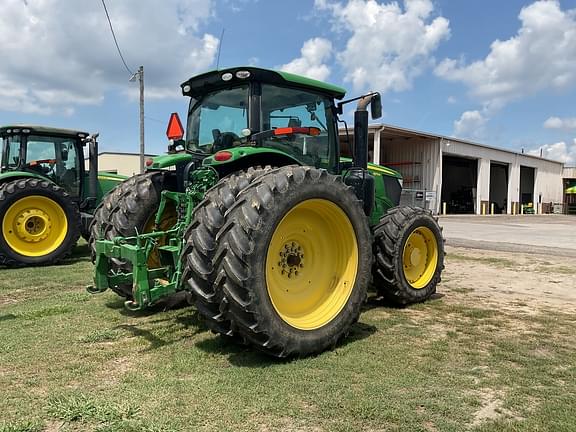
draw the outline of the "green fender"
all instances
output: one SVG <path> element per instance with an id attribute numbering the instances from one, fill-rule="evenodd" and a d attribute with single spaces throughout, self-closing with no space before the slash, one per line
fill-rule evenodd
<path id="1" fill-rule="evenodd" d="M 262 155 L 262 156 L 269 155 L 278 156 L 289 160 L 294 164 L 302 165 L 302 162 L 287 153 L 280 150 L 268 147 L 256 147 L 245 146 L 241 147 L 235 147 L 219 151 L 203 160 L 203 165 L 216 167 L 220 165 L 228 164 L 236 162 L 242 159 Z M 226 152 L 232 156 L 225 160 L 218 160 L 216 155 Z"/>
<path id="2" fill-rule="evenodd" d="M 262 155 L 272 155 L 285 158 L 295 164 L 303 164 L 294 157 L 280 150 L 266 147 L 261 147 L 243 146 L 225 149 L 212 155 L 207 155 L 203 162 L 203 165 L 217 167 L 237 162 L 242 159 Z M 154 170 L 168 168 L 180 164 L 187 163 L 193 160 L 193 155 L 186 153 L 177 153 L 173 154 L 165 154 L 152 158 L 150 163 L 146 168 Z M 230 154 L 229 158 L 225 160 L 216 160 L 215 155 L 222 152 L 226 152 Z"/>
<path id="3" fill-rule="evenodd" d="M 22 171 L 14 171 L 10 172 L 0 173 L 0 185 L 19 179 L 24 178 L 36 178 L 40 180 L 46 180 L 52 182 L 52 180 L 46 177 L 42 176 L 38 174 Z"/>

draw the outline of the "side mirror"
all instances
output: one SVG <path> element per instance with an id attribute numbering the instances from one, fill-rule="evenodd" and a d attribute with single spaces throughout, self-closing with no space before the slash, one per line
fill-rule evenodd
<path id="1" fill-rule="evenodd" d="M 65 144 L 64 143 L 61 147 L 61 157 L 63 162 L 67 162 L 68 160 L 69 154 L 69 150 L 67 145 Z"/>
<path id="2" fill-rule="evenodd" d="M 372 119 L 377 119 L 381 117 L 382 115 L 382 106 L 381 97 L 380 93 L 375 93 L 371 101 L 370 107 L 371 109 L 371 115 Z"/>

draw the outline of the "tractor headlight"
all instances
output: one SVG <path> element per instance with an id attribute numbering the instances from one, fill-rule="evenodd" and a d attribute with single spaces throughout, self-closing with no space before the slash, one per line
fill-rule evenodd
<path id="1" fill-rule="evenodd" d="M 244 79 L 249 78 L 251 74 L 250 71 L 244 70 L 239 70 L 241 71 L 237 71 L 235 75 L 236 75 L 236 77 L 240 79 Z"/>

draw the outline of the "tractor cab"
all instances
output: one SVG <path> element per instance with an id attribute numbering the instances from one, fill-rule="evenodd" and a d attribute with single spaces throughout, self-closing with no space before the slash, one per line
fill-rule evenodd
<path id="1" fill-rule="evenodd" d="M 255 162 L 276 165 L 284 165 L 293 163 L 327 169 L 332 172 L 338 171 L 337 131 L 335 99 L 341 99 L 345 94 L 345 90 L 333 85 L 287 73 L 249 67 L 243 67 L 205 73 L 195 77 L 182 84 L 183 95 L 191 97 L 188 113 L 186 135 L 182 144 L 187 151 L 203 157 L 211 156 L 207 163 L 214 166 L 231 163 L 242 158 L 263 159 L 262 149 L 266 149 L 266 160 Z"/>
<path id="2" fill-rule="evenodd" d="M 76 198 L 81 197 L 81 189 L 84 172 L 83 149 L 83 140 L 89 137 L 87 133 L 63 129 L 27 126 L 8 126 L 0 128 L 0 137 L 2 144 L 2 154 L 0 168 L 0 176 L 5 177 L 12 177 L 16 176 L 25 177 L 37 176 L 47 179 L 65 189 L 67 193 Z"/>

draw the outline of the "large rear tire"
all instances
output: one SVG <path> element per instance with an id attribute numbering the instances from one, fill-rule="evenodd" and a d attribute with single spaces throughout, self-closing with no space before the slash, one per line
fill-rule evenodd
<path id="1" fill-rule="evenodd" d="M 162 190 L 168 188 L 165 172 L 151 172 L 135 176 L 121 183 L 104 198 L 96 210 L 90 229 L 91 235 L 89 243 L 93 262 L 95 258 L 95 241 L 100 238 L 111 240 L 117 237 L 128 237 L 152 231 L 157 210 L 160 202 Z M 177 217 L 175 209 L 171 206 L 167 206 L 160 226 L 160 230 L 167 230 L 175 224 Z M 112 272 L 132 272 L 131 263 L 113 258 L 111 264 Z M 132 284 L 123 284 L 110 288 L 117 294 L 128 299 L 132 298 Z M 153 251 L 149 259 L 148 265 L 152 267 L 159 265 L 158 257 Z"/>
<path id="2" fill-rule="evenodd" d="M 315 168 L 287 166 L 280 168 L 262 176 L 239 194 L 237 201 L 227 214 L 225 223 L 217 237 L 220 249 L 226 252 L 216 272 L 223 275 L 222 282 L 215 288 L 223 290 L 221 309 L 236 331 L 248 342 L 260 350 L 277 357 L 304 356 L 321 352 L 334 346 L 343 338 L 358 319 L 366 294 L 372 261 L 371 236 L 367 219 L 358 200 L 352 190 L 342 182 L 341 178 Z"/>
<path id="3" fill-rule="evenodd" d="M 48 181 L 29 178 L 12 181 L 0 187 L 0 265 L 13 266 L 45 265 L 54 264 L 67 256 L 79 239 L 80 233 L 80 216 L 78 208 L 64 189 Z"/>
<path id="4" fill-rule="evenodd" d="M 391 302 L 403 305 L 420 302 L 427 300 L 436 292 L 436 288 L 441 279 L 441 273 L 444 267 L 444 242 L 441 228 L 429 210 L 417 207 L 402 206 L 391 209 L 383 216 L 380 222 L 374 229 L 374 248 L 375 262 L 373 268 L 373 281 L 379 293 Z"/>
<path id="5" fill-rule="evenodd" d="M 259 168 L 250 168 L 245 172 L 238 172 L 222 179 L 206 193 L 204 200 L 193 210 L 192 221 L 185 234 L 186 244 L 181 255 L 184 262 L 183 279 L 186 289 L 193 293 L 194 303 L 197 309 L 204 318 L 209 328 L 214 331 L 228 336 L 232 336 L 230 323 L 220 311 L 221 295 L 222 290 L 216 288 L 222 283 L 216 271 L 218 260 L 222 258 L 222 253 L 218 254 L 218 243 L 216 237 L 225 220 L 225 214 L 233 205 L 239 192 L 260 176 L 270 171 L 271 167 Z"/>

